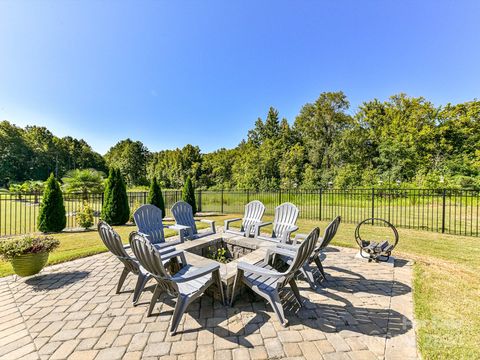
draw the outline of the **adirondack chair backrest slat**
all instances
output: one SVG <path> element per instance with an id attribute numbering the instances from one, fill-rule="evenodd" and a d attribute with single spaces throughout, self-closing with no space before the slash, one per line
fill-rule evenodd
<path id="1" fill-rule="evenodd" d="M 105 222 L 100 221 L 98 225 L 98 231 L 101 239 L 109 251 L 115 255 L 125 266 L 127 269 L 136 274 L 138 274 L 139 268 L 138 263 L 128 255 L 124 248 L 120 236 L 113 229 L 110 225 Z"/>
<path id="2" fill-rule="evenodd" d="M 245 211 L 242 223 L 242 231 L 245 231 L 247 227 L 251 226 L 253 224 L 260 222 L 263 215 L 265 211 L 265 207 L 263 203 L 257 200 L 256 200 L 249 202 L 245 207 Z"/>
<path id="3" fill-rule="evenodd" d="M 149 240 L 154 244 L 161 243 L 165 242 L 164 229 L 162 219 L 162 211 L 157 207 L 150 204 L 140 206 L 134 213 L 134 219 L 139 231 L 140 232 L 149 236 Z"/>
<path id="4" fill-rule="evenodd" d="M 279 282 L 279 286 L 282 287 L 286 285 L 295 275 L 299 269 L 303 266 L 309 257 L 312 253 L 318 240 L 320 229 L 317 227 L 311 231 L 304 241 L 299 246 L 295 256 L 285 274 L 283 279 Z"/>
<path id="5" fill-rule="evenodd" d="M 274 219 L 273 224 L 273 234 L 272 232 L 273 237 L 279 238 L 282 237 L 283 233 L 287 230 L 294 226 L 298 217 L 299 211 L 297 207 L 294 204 L 286 202 L 276 207 Z"/>
<path id="6" fill-rule="evenodd" d="M 132 232 L 129 239 L 132 250 L 138 260 L 143 267 L 156 278 L 160 287 L 171 295 L 175 296 L 178 295 L 178 287 L 171 279 L 163 264 L 160 253 L 144 235 L 138 232 Z"/>
<path id="7" fill-rule="evenodd" d="M 314 250 L 319 251 L 320 251 L 327 247 L 334 237 L 335 236 L 338 229 L 341 221 L 341 217 L 337 216 L 326 228 L 324 232 L 324 235 L 319 246 Z"/>
<path id="8" fill-rule="evenodd" d="M 177 224 L 191 227 L 192 235 L 198 234 L 195 222 L 191 205 L 183 201 L 178 201 L 172 206 L 171 210 Z"/>

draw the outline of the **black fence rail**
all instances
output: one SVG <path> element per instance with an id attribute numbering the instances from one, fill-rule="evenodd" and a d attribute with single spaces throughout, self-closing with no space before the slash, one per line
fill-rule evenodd
<path id="1" fill-rule="evenodd" d="M 480 236 L 479 218 L 480 214 L 480 192 L 475 190 L 394 189 L 333 189 L 260 191 L 238 190 L 213 191 L 196 190 L 197 210 L 204 212 L 243 214 L 244 205 L 251 200 L 260 200 L 267 206 L 266 215 L 273 215 L 275 207 L 286 201 L 294 203 L 300 208 L 300 219 L 327 221 L 340 214 L 344 222 L 357 223 L 366 218 L 373 217 L 384 218 L 399 227 L 470 236 Z M 38 213 L 41 197 L 37 194 L 22 194 L 0 193 L 0 237 L 37 232 Z M 103 194 L 89 194 L 86 199 L 80 194 L 64 194 L 64 202 L 67 214 L 67 229 L 77 228 L 75 214 L 81 207 L 86 200 L 95 211 L 95 222 L 98 222 L 103 202 Z M 166 215 L 171 217 L 170 208 L 175 202 L 181 199 L 181 190 L 167 190 L 163 192 L 166 208 Z M 147 192 L 129 192 L 128 197 L 131 210 L 147 202 Z"/>

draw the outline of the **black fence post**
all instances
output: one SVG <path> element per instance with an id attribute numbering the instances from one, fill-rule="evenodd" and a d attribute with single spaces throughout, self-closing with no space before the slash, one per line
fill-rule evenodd
<path id="1" fill-rule="evenodd" d="M 249 189 L 246 189 L 247 201 L 248 204 L 250 202 L 249 195 Z"/>
<path id="2" fill-rule="evenodd" d="M 224 191 L 222 187 L 221 194 L 221 212 L 223 215 L 224 211 Z"/>
<path id="3" fill-rule="evenodd" d="M 445 223 L 446 205 L 446 189 L 443 189 L 442 200 L 442 233 L 446 232 L 445 231 Z"/>
<path id="4" fill-rule="evenodd" d="M 323 220 L 322 219 L 322 200 L 323 192 L 321 188 L 319 190 L 319 221 Z"/>
<path id="5" fill-rule="evenodd" d="M 375 216 L 375 212 L 374 208 L 375 202 L 375 188 L 372 187 L 371 200 L 371 211 L 372 225 L 374 225 L 374 221 L 373 219 Z"/>
<path id="6" fill-rule="evenodd" d="M 282 193 L 280 188 L 278 191 L 279 194 L 278 199 L 278 204 L 280 205 L 282 202 Z"/>
<path id="7" fill-rule="evenodd" d="M 199 188 L 198 193 L 198 211 L 201 212 L 202 210 L 202 192 Z"/>

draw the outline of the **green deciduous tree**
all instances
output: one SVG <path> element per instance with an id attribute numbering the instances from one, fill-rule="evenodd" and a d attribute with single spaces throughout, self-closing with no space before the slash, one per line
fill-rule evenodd
<path id="1" fill-rule="evenodd" d="M 63 200 L 63 196 L 58 182 L 52 173 L 46 182 L 38 217 L 38 230 L 45 233 L 48 232 L 60 232 L 66 227 L 66 214 Z"/>
<path id="2" fill-rule="evenodd" d="M 329 179 L 326 176 L 334 166 L 338 152 L 341 135 L 344 131 L 353 125 L 353 120 L 346 112 L 350 106 L 346 96 L 343 92 L 329 92 L 320 94 L 319 98 L 313 103 L 308 103 L 303 106 L 295 120 L 294 129 L 299 135 L 306 149 L 308 160 L 314 170 L 320 171 L 325 182 Z"/>
<path id="3" fill-rule="evenodd" d="M 147 200 L 147 203 L 154 205 L 159 208 L 162 212 L 162 218 L 166 217 L 165 216 L 165 207 L 163 195 L 160 187 L 155 176 L 151 181 Z"/>
<path id="4" fill-rule="evenodd" d="M 109 150 L 105 156 L 106 161 L 108 166 L 113 166 L 119 169 L 125 178 L 128 185 L 130 186 L 147 184 L 146 175 L 146 166 L 149 155 L 148 149 L 139 141 L 132 141 L 130 138 L 119 142 L 111 148 Z"/>

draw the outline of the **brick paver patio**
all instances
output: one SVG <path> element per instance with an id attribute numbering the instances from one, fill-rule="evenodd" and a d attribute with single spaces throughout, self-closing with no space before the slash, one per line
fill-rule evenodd
<path id="1" fill-rule="evenodd" d="M 417 359 L 411 289 L 411 264 L 397 260 L 395 267 L 363 262 L 354 258 L 355 250 L 331 247 L 324 262 L 329 281 L 325 287 L 313 292 L 303 280 L 299 282 L 301 293 L 305 300 L 302 309 L 293 307 L 286 312 L 291 324 L 288 328 L 282 328 L 271 310 L 265 303 L 248 292 L 237 300 L 234 307 L 223 306 L 208 296 L 204 296 L 190 307 L 179 328 L 179 333 L 172 337 L 167 330 L 172 314 L 174 302 L 166 298 L 157 305 L 153 316 L 147 318 L 146 313 L 153 285 L 143 293 L 139 306 L 134 307 L 131 300 L 135 276 L 129 275 L 123 294 L 114 294 L 121 267 L 119 261 L 109 254 L 102 254 L 46 268 L 40 275 L 26 279 L 11 277 L 0 279 L 0 359 L 7 359 L 141 359 L 270 359 L 279 358 L 312 359 Z"/>

